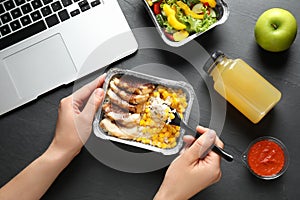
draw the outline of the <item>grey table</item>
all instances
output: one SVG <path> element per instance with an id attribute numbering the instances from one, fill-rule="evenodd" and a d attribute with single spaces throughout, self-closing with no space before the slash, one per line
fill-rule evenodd
<path id="1" fill-rule="evenodd" d="M 221 138 L 227 145 L 228 151 L 235 153 L 242 153 L 251 141 L 260 136 L 269 135 L 280 139 L 288 148 L 290 155 L 290 164 L 286 173 L 280 178 L 270 181 L 262 181 L 253 176 L 249 172 L 237 158 L 232 164 L 222 160 L 222 179 L 216 184 L 196 195 L 193 199 L 266 199 L 298 199 L 300 195 L 298 187 L 300 177 L 299 170 L 300 158 L 298 154 L 300 141 L 300 125 L 299 121 L 300 105 L 300 51 L 300 45 L 299 34 L 289 50 L 281 53 L 269 53 L 260 49 L 255 42 L 253 30 L 256 20 L 263 11 L 272 7 L 280 7 L 290 10 L 300 22 L 300 3 L 296 0 L 283 1 L 277 0 L 270 1 L 266 0 L 259 1 L 251 0 L 245 1 L 227 0 L 230 10 L 230 15 L 226 23 L 206 33 L 195 41 L 201 45 L 209 52 L 220 49 L 230 56 L 242 58 L 279 89 L 282 93 L 282 98 L 278 105 L 258 124 L 253 124 L 239 113 L 235 108 L 227 104 L 226 116 L 221 133 Z M 56 89 L 42 96 L 38 99 L 0 117 L 0 186 L 2 186 L 44 151 L 50 143 L 54 133 L 57 115 L 57 109 L 60 99 L 72 93 L 73 85 L 71 84 Z M 167 167 L 144 173 L 127 173 L 111 168 L 95 159 L 85 147 L 81 152 L 61 174 L 42 199 L 151 199 L 160 185 Z M 182 70 L 190 81 L 195 77 L 192 70 L 185 72 L 180 66 L 188 65 L 183 60 L 172 61 L 174 56 L 166 52 L 162 53 L 152 49 L 144 49 L 131 56 L 112 65 L 118 67 L 134 66 L 148 59 L 160 63 L 166 63 Z M 120 4 L 132 29 L 154 26 L 145 9 L 142 1 L 129 0 L 123 1 L 119 0 Z M 203 102 L 204 108 L 204 116 L 199 120 L 206 126 L 209 122 L 209 103 Z M 202 93 L 208 92 L 206 88 L 197 87 Z"/>

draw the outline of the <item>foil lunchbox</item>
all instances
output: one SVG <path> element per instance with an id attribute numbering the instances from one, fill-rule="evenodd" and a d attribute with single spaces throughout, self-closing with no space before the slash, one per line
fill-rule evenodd
<path id="1" fill-rule="evenodd" d="M 170 38 L 170 34 L 168 34 L 160 24 L 152 7 L 153 6 L 150 6 L 148 2 L 152 0 L 143 0 L 146 8 L 159 34 L 165 43 L 169 45 L 174 47 L 178 47 L 183 45 L 196 38 L 210 30 L 219 25 L 223 24 L 228 19 L 229 15 L 229 9 L 227 4 L 222 0 L 216 0 L 216 5 L 213 9 L 216 15 L 216 17 L 217 21 L 209 26 L 206 30 L 200 32 L 196 32 L 190 35 L 184 39 L 179 41 L 175 41 L 171 39 Z M 151 1 L 155 3 L 159 1 Z"/>
<path id="2" fill-rule="evenodd" d="M 128 145 L 152 151 L 161 153 L 164 155 L 172 155 L 178 153 L 181 148 L 183 144 L 183 137 L 185 130 L 180 127 L 179 135 L 176 139 L 176 146 L 169 148 L 161 148 L 150 144 L 146 144 L 136 140 L 132 139 L 123 139 L 110 134 L 100 126 L 101 121 L 105 118 L 105 113 L 103 108 L 104 104 L 111 102 L 108 92 L 110 87 L 110 83 L 116 76 L 117 78 L 124 77 L 128 77 L 145 81 L 145 82 L 153 84 L 157 86 L 161 86 L 172 89 L 178 90 L 180 89 L 185 94 L 186 100 L 187 105 L 183 114 L 183 121 L 188 122 L 193 103 L 195 96 L 193 88 L 189 83 L 182 81 L 178 81 L 161 78 L 139 72 L 134 71 L 125 69 L 113 68 L 108 71 L 103 87 L 105 94 L 104 99 L 95 116 L 93 123 L 93 131 L 96 137 L 103 139 Z"/>

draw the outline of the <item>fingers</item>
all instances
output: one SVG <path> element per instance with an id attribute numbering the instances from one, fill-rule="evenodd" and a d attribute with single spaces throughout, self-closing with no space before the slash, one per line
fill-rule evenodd
<path id="1" fill-rule="evenodd" d="M 92 121 L 102 101 L 104 96 L 104 92 L 102 88 L 97 88 L 90 97 L 85 106 L 82 112 L 82 114 L 88 121 Z"/>
<path id="2" fill-rule="evenodd" d="M 193 143 L 190 148 L 186 150 L 183 154 L 183 155 L 187 160 L 187 162 L 192 163 L 197 160 L 204 155 L 206 155 L 209 150 L 210 152 L 211 147 L 215 144 L 216 138 L 217 137 L 215 131 L 208 129 L 206 132 Z M 203 129 L 200 130 L 203 131 Z"/>
<path id="3" fill-rule="evenodd" d="M 224 144 L 220 139 L 219 137 L 216 137 L 216 144 L 215 142 L 216 146 L 217 146 L 221 148 L 224 148 Z"/>
<path id="4" fill-rule="evenodd" d="M 78 107 L 82 106 L 83 102 L 84 102 L 89 98 L 96 88 L 101 87 L 103 84 L 106 77 L 106 74 L 102 74 L 101 76 L 97 78 L 93 81 L 84 86 L 78 90 L 73 94 L 73 103 Z"/>
<path id="5" fill-rule="evenodd" d="M 199 125 L 196 127 L 196 130 L 197 132 L 195 137 L 197 138 L 201 136 L 201 135 L 209 130 L 210 129 Z"/>
<path id="6" fill-rule="evenodd" d="M 209 129 L 210 128 L 203 127 L 198 125 L 196 128 L 197 132 L 201 134 L 202 134 L 208 131 Z"/>
<path id="7" fill-rule="evenodd" d="M 195 140 L 195 138 L 193 136 L 189 135 L 184 135 L 183 140 L 186 144 L 186 146 L 191 146 L 192 144 Z"/>
<path id="8" fill-rule="evenodd" d="M 185 145 L 181 151 L 180 154 L 184 153 L 184 151 L 190 147 L 194 142 L 196 140 L 193 136 L 189 135 L 184 135 L 183 138 L 184 143 L 185 141 Z"/>
<path id="9" fill-rule="evenodd" d="M 200 132 L 201 135 L 210 129 L 205 127 L 199 126 L 197 126 L 196 129 L 199 135 Z M 222 148 L 224 147 L 224 144 L 223 143 L 217 135 L 216 140 L 216 145 Z"/>

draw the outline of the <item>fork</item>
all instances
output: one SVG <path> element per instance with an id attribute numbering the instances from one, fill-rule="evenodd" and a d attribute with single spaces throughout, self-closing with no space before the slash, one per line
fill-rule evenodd
<path id="1" fill-rule="evenodd" d="M 188 124 L 183 121 L 179 115 L 178 112 L 175 111 L 174 114 L 175 118 L 170 121 L 169 124 L 179 126 L 184 129 L 188 132 L 193 134 L 195 133 L 195 129 L 191 128 Z M 213 145 L 212 150 L 213 151 L 225 159 L 225 160 L 230 162 L 233 161 L 233 156 L 226 152 L 221 148 L 215 145 Z M 200 135 L 198 132 L 195 137 L 197 139 Z"/>

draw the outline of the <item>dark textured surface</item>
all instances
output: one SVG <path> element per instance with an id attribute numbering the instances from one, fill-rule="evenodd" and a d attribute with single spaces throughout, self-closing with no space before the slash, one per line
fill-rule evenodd
<path id="1" fill-rule="evenodd" d="M 300 5 L 298 0 L 281 1 L 277 0 L 271 1 L 267 0 L 255 1 L 228 0 L 230 15 L 226 23 L 206 33 L 196 40 L 209 52 L 220 49 L 232 57 L 238 57 L 242 58 L 278 88 L 282 93 L 282 98 L 278 105 L 257 125 L 252 124 L 230 105 L 228 105 L 226 120 L 221 137 L 227 145 L 228 150 L 236 152 L 243 152 L 251 141 L 259 136 L 270 135 L 279 138 L 287 147 L 290 154 L 290 164 L 286 173 L 280 178 L 270 181 L 259 180 L 250 174 L 239 160 L 232 163 L 222 162 L 223 175 L 220 182 L 196 195 L 193 199 L 244 199 L 262 199 L 266 200 L 299 199 L 300 193 L 298 188 L 300 177 L 299 171 L 300 159 L 299 152 L 300 148 L 300 125 L 299 120 L 300 114 L 300 51 L 300 41 L 299 30 L 296 40 L 288 51 L 280 53 L 268 53 L 260 49 L 255 43 L 253 31 L 256 20 L 263 11 L 272 7 L 280 7 L 290 10 L 300 22 Z M 60 99 L 72 93 L 73 88 L 72 84 L 58 88 L 46 94 L 32 102 L 0 117 L 0 187 L 8 181 L 45 150 L 53 137 L 57 114 L 57 107 Z M 135 199 L 151 199 L 158 188 L 165 172 L 165 168 L 154 172 L 135 174 L 120 172 L 110 168 L 97 161 L 87 150 L 83 150 L 62 173 L 47 192 L 43 199 Z M 153 24 L 141 1 L 133 0 L 119 1 L 131 28 L 148 27 Z M 159 62 L 164 60 L 166 55 L 150 51 L 142 51 L 115 64 L 117 66 L 140 63 L 145 58 L 155 59 Z M 205 125 L 207 119 L 203 119 Z"/>

